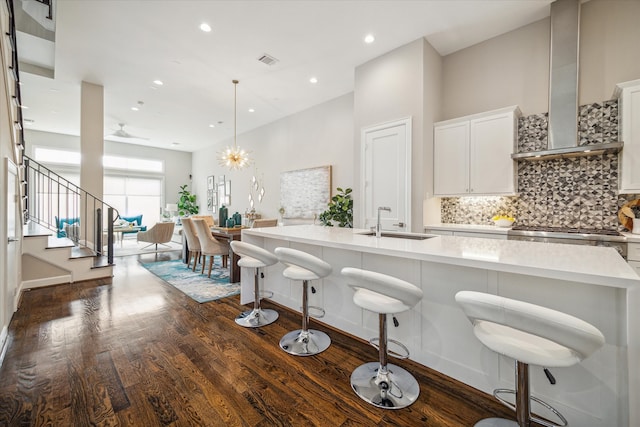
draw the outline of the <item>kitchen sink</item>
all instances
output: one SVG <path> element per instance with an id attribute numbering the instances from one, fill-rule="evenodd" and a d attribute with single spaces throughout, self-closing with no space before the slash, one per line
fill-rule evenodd
<path id="1" fill-rule="evenodd" d="M 381 232 L 381 237 L 385 237 L 405 239 L 418 240 L 425 240 L 436 236 L 428 235 L 413 233 L 391 232 Z M 375 236 L 375 231 L 367 231 L 369 232 L 359 233 L 360 235 L 369 236 Z"/>

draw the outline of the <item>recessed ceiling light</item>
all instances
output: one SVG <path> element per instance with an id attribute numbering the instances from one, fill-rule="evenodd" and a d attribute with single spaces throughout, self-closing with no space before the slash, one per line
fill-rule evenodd
<path id="1" fill-rule="evenodd" d="M 173 142 L 172 141 L 171 146 L 178 146 L 181 144 L 177 142 Z"/>
<path id="2" fill-rule="evenodd" d="M 164 83 L 160 80 L 154 80 L 153 83 L 158 86 L 162 86 L 163 84 Z"/>
<path id="3" fill-rule="evenodd" d="M 374 42 L 375 41 L 375 37 L 371 34 L 367 34 L 369 35 L 365 36 L 364 41 L 365 43 L 370 44 Z"/>
<path id="4" fill-rule="evenodd" d="M 209 124 L 210 129 L 211 128 L 214 128 L 216 126 L 213 124 Z"/>
<path id="5" fill-rule="evenodd" d="M 310 83 L 314 84 L 318 83 L 318 79 L 316 77 L 312 77 L 309 79 Z"/>
<path id="6" fill-rule="evenodd" d="M 139 111 L 139 107 L 134 106 L 130 108 L 132 109 L 131 110 L 135 111 Z"/>
<path id="7" fill-rule="evenodd" d="M 210 32 L 211 30 L 211 28 L 209 24 L 205 23 L 201 23 L 200 25 L 200 29 L 204 32 Z"/>
<path id="8" fill-rule="evenodd" d="M 255 109 L 252 108 L 251 107 L 248 111 L 252 113 L 255 112 Z"/>

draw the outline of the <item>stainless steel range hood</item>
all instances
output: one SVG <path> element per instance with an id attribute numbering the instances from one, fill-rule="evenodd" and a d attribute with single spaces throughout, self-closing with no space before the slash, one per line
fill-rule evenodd
<path id="1" fill-rule="evenodd" d="M 616 152 L 622 148 L 622 142 L 617 142 L 580 146 L 578 139 L 578 67 L 580 8 L 580 0 L 556 0 L 551 5 L 550 21 L 551 27 L 549 98 L 548 149 L 540 151 L 512 154 L 512 159 L 531 160 L 539 160 L 560 157 L 572 157 L 599 154 L 606 152 Z"/>

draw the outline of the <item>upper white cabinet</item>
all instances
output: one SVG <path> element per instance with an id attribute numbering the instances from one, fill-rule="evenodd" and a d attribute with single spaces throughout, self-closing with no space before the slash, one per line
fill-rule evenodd
<path id="1" fill-rule="evenodd" d="M 517 119 L 521 115 L 517 105 L 484 113 L 439 122 L 434 125 L 434 195 L 439 196 L 490 195 L 510 195 L 516 193 L 515 172 L 515 161 L 510 158 L 511 154 L 516 151 L 517 135 Z"/>
<path id="2" fill-rule="evenodd" d="M 614 95 L 619 96 L 619 131 L 620 139 L 624 144 L 623 148 L 619 155 L 621 160 L 620 167 L 619 193 L 623 194 L 636 193 L 640 192 L 640 148 L 640 80 L 632 81 L 618 84 Z"/>

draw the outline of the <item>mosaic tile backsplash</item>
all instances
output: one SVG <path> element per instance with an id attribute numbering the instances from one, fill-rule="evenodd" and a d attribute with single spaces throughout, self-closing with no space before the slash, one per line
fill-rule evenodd
<path id="1" fill-rule="evenodd" d="M 618 210 L 627 201 L 635 199 L 639 195 L 617 195 L 618 181 L 618 154 L 603 154 L 593 156 L 562 159 L 518 162 L 518 197 L 478 197 L 442 198 L 441 203 L 442 223 L 492 224 L 491 218 L 495 215 L 509 215 L 515 217 L 517 224 L 528 226 L 542 226 L 622 230 L 617 217 Z M 580 146 L 618 141 L 618 100 L 579 106 L 578 136 Z M 546 149 L 548 115 L 544 113 L 520 118 L 518 124 L 518 152 L 536 151 Z"/>

